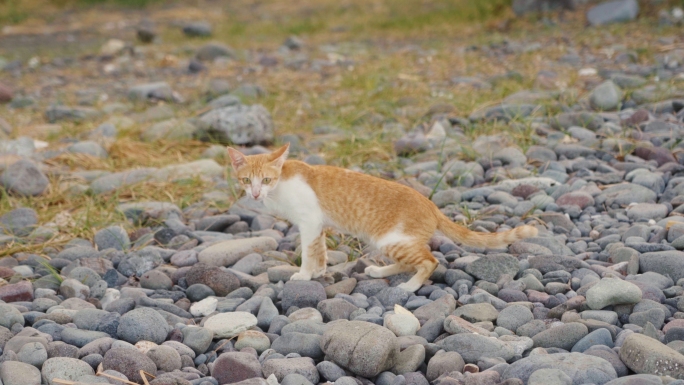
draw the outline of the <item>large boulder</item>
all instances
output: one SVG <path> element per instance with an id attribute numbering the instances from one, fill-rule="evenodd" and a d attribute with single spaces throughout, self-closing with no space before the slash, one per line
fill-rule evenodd
<path id="1" fill-rule="evenodd" d="M 357 374 L 363 377 L 371 378 L 382 372 L 392 368 L 399 353 L 399 344 L 396 336 L 389 330 L 373 323 L 360 321 L 339 321 L 329 327 L 322 337 L 321 347 L 327 358 Z"/>
<path id="2" fill-rule="evenodd" d="M 626 338 L 623 345 L 620 350 L 620 359 L 633 371 L 640 374 L 652 374 L 665 375 L 680 379 L 684 379 L 684 355 L 654 339 L 642 334 L 633 333 Z"/>

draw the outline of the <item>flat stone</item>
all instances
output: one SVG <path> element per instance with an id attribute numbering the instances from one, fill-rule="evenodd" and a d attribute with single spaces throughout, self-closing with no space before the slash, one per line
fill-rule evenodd
<path id="1" fill-rule="evenodd" d="M 608 361 L 601 358 L 577 353 L 559 353 L 557 354 L 538 354 L 523 358 L 513 363 L 504 370 L 501 376 L 501 380 L 514 379 L 519 379 L 526 383 L 534 372 L 540 369 L 558 369 L 562 371 L 571 378 L 574 384 L 591 384 L 602 385 L 617 378 L 615 370 Z"/>
<path id="2" fill-rule="evenodd" d="M 203 326 L 214 333 L 215 338 L 232 338 L 249 329 L 257 325 L 257 318 L 250 313 L 244 312 L 233 312 L 231 313 L 220 313 L 210 317 L 206 320 Z"/>
<path id="3" fill-rule="evenodd" d="M 630 369 L 637 373 L 644 374 L 656 374 L 662 376 L 670 376 L 679 379 L 684 379 L 684 356 L 678 352 L 654 339 L 641 334 L 633 333 L 626 338 L 620 350 L 620 358 Z"/>
<path id="4" fill-rule="evenodd" d="M 487 303 L 479 303 L 477 304 L 468 304 L 458 308 L 452 314 L 460 317 L 470 322 L 496 321 L 499 313 L 491 304 Z"/>
<path id="5" fill-rule="evenodd" d="M 450 336 L 436 343 L 448 352 L 458 352 L 466 363 L 476 363 L 483 358 L 493 358 L 500 357 L 507 361 L 511 359 L 515 354 L 513 348 L 507 344 L 495 338 L 471 333 L 464 333 Z"/>
<path id="6" fill-rule="evenodd" d="M 230 266 L 234 264 L 243 257 L 252 253 L 262 253 L 268 251 L 275 250 L 279 244 L 271 237 L 256 237 L 254 238 L 248 238 L 224 241 L 213 245 L 200 252 L 198 256 L 198 260 L 213 266 Z"/>
<path id="7" fill-rule="evenodd" d="M 587 305 L 592 309 L 599 310 L 611 305 L 626 304 L 631 304 L 639 302 L 642 296 L 642 293 L 639 287 L 627 281 L 616 279 L 604 278 L 588 290 L 586 294 Z"/>
<path id="8" fill-rule="evenodd" d="M 466 272 L 476 277 L 476 278 L 491 282 L 497 282 L 501 275 L 507 274 L 512 276 L 516 275 L 519 269 L 518 260 L 513 256 L 501 254 L 494 254 L 481 257 L 469 264 L 466 268 Z"/>
<path id="9" fill-rule="evenodd" d="M 634 20 L 637 16 L 639 12 L 639 6 L 636 0 L 613 0 L 591 7 L 587 13 L 587 19 L 592 26 L 598 26 L 618 22 L 622 22 Z"/>

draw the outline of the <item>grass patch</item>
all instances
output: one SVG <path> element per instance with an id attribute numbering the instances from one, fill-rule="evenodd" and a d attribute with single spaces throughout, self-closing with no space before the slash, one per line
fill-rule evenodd
<path id="1" fill-rule="evenodd" d="M 27 19 L 30 13 L 20 5 L 22 0 L 0 0 L 0 25 L 5 24 L 16 24 L 21 22 Z"/>

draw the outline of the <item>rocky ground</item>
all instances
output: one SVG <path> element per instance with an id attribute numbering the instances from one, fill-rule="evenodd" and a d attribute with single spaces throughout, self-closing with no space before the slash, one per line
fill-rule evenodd
<path id="1" fill-rule="evenodd" d="M 244 384 L 427 385 L 684 384 L 684 45 L 679 28 L 684 12 L 665 2 L 622 0 L 602 5 L 568 2 L 572 9 L 556 9 L 558 2 L 514 1 L 511 9 L 499 2 L 407 2 L 280 4 L 203 2 L 198 7 L 158 4 L 134 10 L 114 6 L 61 8 L 33 1 L 15 4 L 0 38 L 0 331 L 0 385 L 49 384 Z M 374 279 L 362 274 L 366 266 L 390 262 L 352 237 L 329 233 L 329 274 L 315 281 L 287 281 L 299 268 L 298 229 L 239 196 L 224 156 L 225 143 L 253 154 L 285 142 L 291 143 L 293 156 L 313 164 L 336 164 L 410 185 L 433 200 L 450 218 L 480 232 L 504 231 L 526 223 L 539 227 L 540 235 L 498 250 L 464 247 L 436 234 L 429 244 L 440 266 L 416 294 L 396 288 L 411 275 Z"/>

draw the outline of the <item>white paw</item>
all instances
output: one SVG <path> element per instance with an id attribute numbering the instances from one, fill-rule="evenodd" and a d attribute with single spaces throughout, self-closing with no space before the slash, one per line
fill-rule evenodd
<path id="1" fill-rule="evenodd" d="M 312 274 L 312 278 L 318 278 L 322 276 L 326 273 L 326 269 L 325 267 L 322 269 L 320 269 L 316 271 Z"/>
<path id="2" fill-rule="evenodd" d="M 304 272 L 299 272 L 294 274 L 290 277 L 290 281 L 301 280 L 307 281 L 311 279 L 311 274 L 303 273 Z"/>
<path id="3" fill-rule="evenodd" d="M 375 278 L 382 278 L 380 271 L 380 267 L 376 266 L 369 266 L 364 269 L 364 273 L 369 276 Z"/>
<path id="4" fill-rule="evenodd" d="M 412 293 L 418 290 L 422 285 L 423 284 L 413 285 L 412 285 L 407 282 L 408 283 L 404 283 L 397 286 L 399 288 Z"/>

